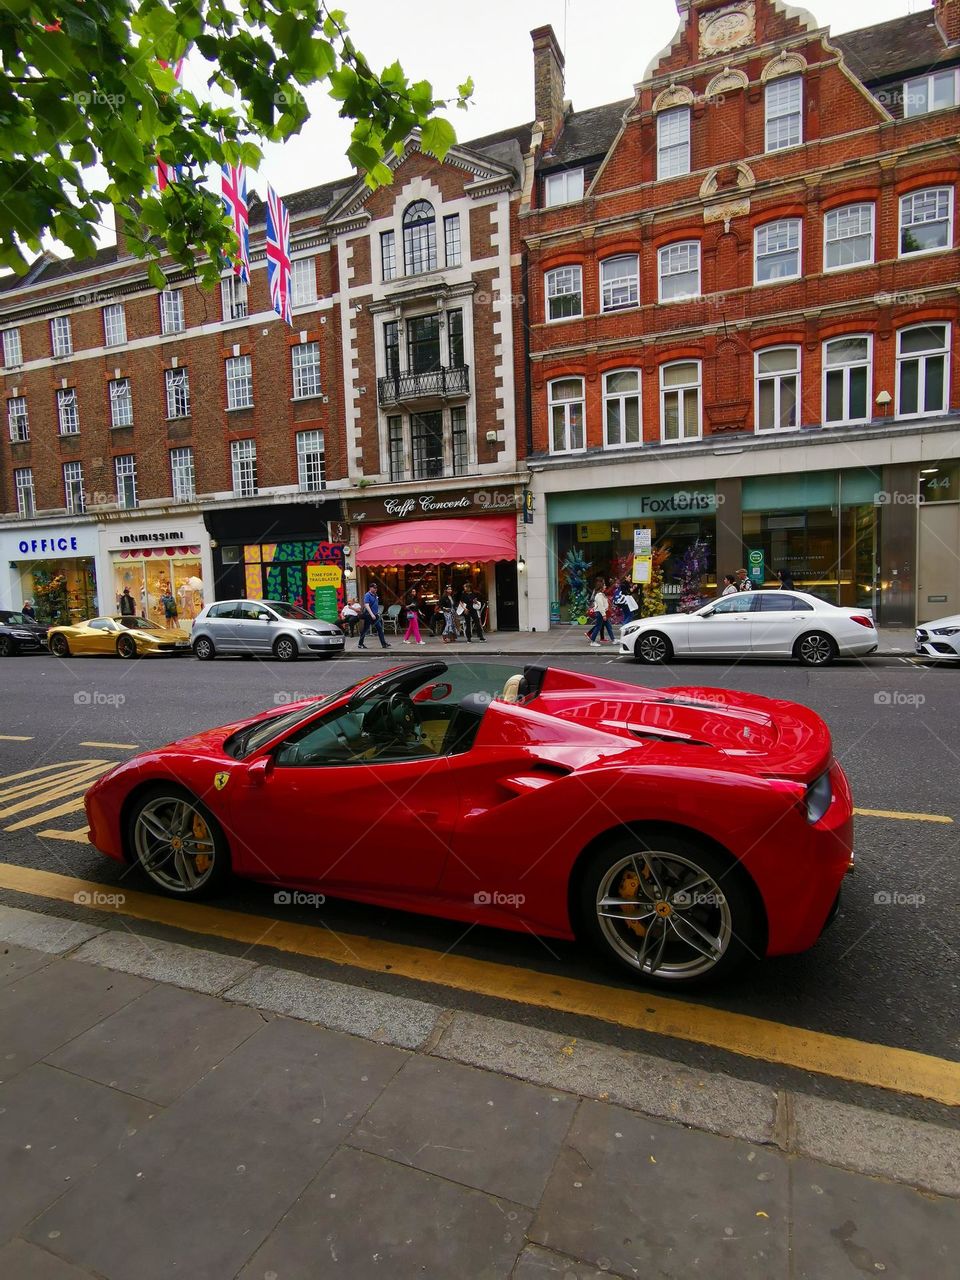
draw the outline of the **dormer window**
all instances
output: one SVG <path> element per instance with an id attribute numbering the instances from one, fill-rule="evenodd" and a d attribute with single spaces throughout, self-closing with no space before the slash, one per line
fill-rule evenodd
<path id="1" fill-rule="evenodd" d="M 903 96 L 904 116 L 912 117 L 957 106 L 960 101 L 960 68 L 951 68 L 911 79 L 904 83 Z"/>
<path id="2" fill-rule="evenodd" d="M 404 268 L 407 276 L 437 270 L 436 219 L 433 207 L 427 200 L 419 200 L 408 206 L 403 217 Z"/>
<path id="3" fill-rule="evenodd" d="M 546 208 L 582 200 L 584 193 L 584 170 L 580 168 L 546 175 L 543 181 L 544 203 Z"/>

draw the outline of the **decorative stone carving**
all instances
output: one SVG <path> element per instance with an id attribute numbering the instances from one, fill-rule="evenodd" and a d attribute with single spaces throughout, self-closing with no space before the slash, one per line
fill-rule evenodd
<path id="1" fill-rule="evenodd" d="M 710 99 L 748 88 L 749 78 L 742 70 L 724 67 L 723 71 L 714 76 L 708 84 L 705 93 L 705 98 Z"/>
<path id="2" fill-rule="evenodd" d="M 652 107 L 655 113 L 672 107 L 683 106 L 691 106 L 694 102 L 694 95 L 688 87 L 672 83 L 658 95 Z"/>
<path id="3" fill-rule="evenodd" d="M 781 50 L 780 54 L 765 65 L 761 73 L 761 80 L 764 84 L 775 78 L 803 73 L 807 66 L 807 60 L 802 54 Z"/>
<path id="4" fill-rule="evenodd" d="M 738 162 L 737 167 L 737 186 L 740 190 L 751 191 L 756 187 L 756 177 L 750 165 L 745 162 Z"/>
<path id="5" fill-rule="evenodd" d="M 705 207 L 703 213 L 704 223 L 709 224 L 717 222 L 723 222 L 725 232 L 729 233 L 732 220 L 736 217 L 741 217 L 749 215 L 751 204 L 749 197 L 737 200 L 732 200 Z"/>
<path id="6" fill-rule="evenodd" d="M 740 0 L 740 2 L 701 15 L 699 25 L 699 51 L 702 59 L 749 45 L 755 40 L 755 5 L 753 0 Z"/>
<path id="7" fill-rule="evenodd" d="M 699 195 L 702 200 L 708 200 L 717 195 L 720 188 L 719 177 L 723 166 L 717 166 L 708 171 L 700 187 Z M 736 188 L 742 192 L 750 192 L 756 187 L 756 178 L 750 166 L 745 162 L 738 162 L 736 166 Z"/>

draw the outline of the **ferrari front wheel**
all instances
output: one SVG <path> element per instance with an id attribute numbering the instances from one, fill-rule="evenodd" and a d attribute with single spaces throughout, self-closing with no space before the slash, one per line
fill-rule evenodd
<path id="1" fill-rule="evenodd" d="M 759 926 L 756 910 L 737 865 L 718 851 L 692 837 L 653 833 L 618 837 L 590 856 L 580 883 L 580 909 L 583 926 L 590 939 L 607 957 L 648 983 L 673 988 L 728 976 L 758 946 Z"/>
<path id="2" fill-rule="evenodd" d="M 57 634 L 51 638 L 49 645 L 50 651 L 56 656 L 63 658 L 69 656 L 69 645 L 67 640 L 63 635 Z"/>
<path id="3" fill-rule="evenodd" d="M 214 817 L 198 799 L 179 787 L 163 785 L 151 788 L 138 797 L 128 816 L 127 826 L 128 848 L 141 868 L 154 885 L 170 896 L 182 898 L 198 898 L 211 895 L 222 887 L 229 875 L 229 852 L 222 830 Z"/>
<path id="4" fill-rule="evenodd" d="M 122 636 L 117 640 L 116 649 L 118 656 L 125 659 L 132 659 L 137 657 L 137 648 L 135 640 L 132 636 Z"/>

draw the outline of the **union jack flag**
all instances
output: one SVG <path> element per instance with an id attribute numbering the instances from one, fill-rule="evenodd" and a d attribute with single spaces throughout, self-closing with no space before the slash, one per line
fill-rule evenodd
<path id="1" fill-rule="evenodd" d="M 249 236 L 249 213 L 247 195 L 245 166 L 241 165 L 232 166 L 225 163 L 222 167 L 222 195 L 226 209 L 232 220 L 235 233 L 239 243 L 239 255 L 234 264 L 234 273 L 247 285 L 250 281 Z"/>
<path id="2" fill-rule="evenodd" d="M 157 157 L 157 185 L 161 194 L 172 183 L 179 181 L 182 175 L 182 166 L 169 163 Z M 162 59 L 158 60 L 161 66 L 171 70 L 178 82 L 180 79 L 184 60 L 183 56 L 172 65 Z"/>
<path id="3" fill-rule="evenodd" d="M 267 185 L 266 253 L 268 280 L 273 308 L 285 322 L 292 325 L 291 300 L 291 283 L 292 267 L 290 253 L 290 219 L 285 206 L 272 187 Z"/>

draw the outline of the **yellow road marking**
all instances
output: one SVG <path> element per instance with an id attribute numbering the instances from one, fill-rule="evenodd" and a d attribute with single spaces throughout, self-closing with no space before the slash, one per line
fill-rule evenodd
<path id="1" fill-rule="evenodd" d="M 34 740 L 32 736 L 10 735 L 0 734 L 0 741 L 23 742 Z"/>
<path id="2" fill-rule="evenodd" d="M 79 745 L 83 747 L 115 749 L 122 750 L 138 750 L 138 744 L 92 741 L 82 741 Z"/>
<path id="3" fill-rule="evenodd" d="M 76 830 L 63 830 L 49 829 L 38 832 L 39 838 L 48 838 L 69 841 L 86 845 L 90 844 L 87 837 L 89 830 L 89 826 L 84 826 Z"/>
<path id="4" fill-rule="evenodd" d="M 896 820 L 929 822 L 945 824 L 951 824 L 955 821 L 951 816 L 911 812 L 892 811 L 858 808 L 854 808 L 853 813 L 857 815 Z"/>
<path id="5" fill-rule="evenodd" d="M 933 1100 L 949 1105 L 960 1105 L 960 1063 L 912 1051 L 809 1030 L 635 990 L 607 987 L 588 982 L 356 935 L 337 935 L 326 929 L 158 897 L 124 888 L 122 905 L 101 907 L 132 918 L 168 925 L 181 930 L 318 958 L 373 972 L 385 972 L 429 983 L 596 1019 L 621 1026 L 711 1046 L 732 1053 Z M 79 891 L 116 895 L 117 885 L 105 885 L 0 862 L 0 887 L 44 898 L 71 902 Z"/>

